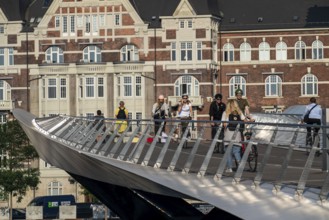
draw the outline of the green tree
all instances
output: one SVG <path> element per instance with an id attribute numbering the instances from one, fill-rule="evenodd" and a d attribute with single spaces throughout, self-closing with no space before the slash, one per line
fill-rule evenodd
<path id="1" fill-rule="evenodd" d="M 12 202 L 14 197 L 16 197 L 16 201 L 20 202 L 25 195 L 28 189 L 35 189 L 39 183 L 39 170 L 31 165 L 33 161 L 38 158 L 38 155 L 34 148 L 30 144 L 29 140 L 22 128 L 16 120 L 12 120 L 0 125 L 0 188 L 4 199 L 9 199 L 10 219 L 12 219 Z"/>

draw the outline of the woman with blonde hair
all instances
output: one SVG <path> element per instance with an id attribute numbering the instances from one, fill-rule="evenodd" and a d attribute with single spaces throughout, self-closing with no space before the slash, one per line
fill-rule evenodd
<path id="1" fill-rule="evenodd" d="M 234 141 L 231 153 L 227 161 L 227 167 L 226 172 L 232 172 L 232 167 L 233 155 L 238 164 L 240 163 L 241 157 L 241 145 L 242 147 L 241 138 L 241 134 L 239 130 L 236 131 L 236 130 L 240 120 L 241 122 L 245 121 L 245 117 L 240 108 L 236 100 L 229 100 L 226 105 L 226 109 L 222 116 L 222 121 L 232 121 L 232 123 L 226 122 L 223 123 L 224 129 L 224 141 L 225 151 L 232 140 Z M 235 131 L 236 135 L 234 139 L 233 138 Z"/>

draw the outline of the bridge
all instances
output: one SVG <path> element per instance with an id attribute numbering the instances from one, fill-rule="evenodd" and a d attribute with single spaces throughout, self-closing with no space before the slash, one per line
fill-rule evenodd
<path id="1" fill-rule="evenodd" d="M 159 143 L 160 132 L 152 135 L 154 122 L 149 120 L 128 120 L 127 127 L 123 133 L 119 133 L 120 123 L 112 118 L 96 122 L 91 119 L 79 117 L 60 116 L 39 118 L 21 109 L 15 109 L 14 114 L 43 160 L 66 171 L 123 219 L 221 219 L 328 219 L 329 213 L 328 197 L 329 189 L 329 176 L 325 164 L 328 159 L 326 141 L 326 136 L 321 133 L 320 138 L 316 138 L 312 146 L 305 146 L 305 125 L 299 125 L 294 117 L 281 115 L 269 121 L 266 115 L 255 115 L 257 123 L 246 123 L 248 127 L 253 130 L 251 141 L 247 143 L 244 155 L 238 168 L 231 173 L 225 172 L 226 162 L 229 156 L 228 149 L 225 154 L 216 153 L 220 128 L 217 132 L 215 139 L 210 139 L 210 121 L 191 121 L 179 140 L 175 139 L 175 133 L 179 130 L 180 121 L 172 120 L 161 124 L 168 135 L 165 143 Z M 251 171 L 248 165 L 248 156 L 253 144 L 257 144 L 258 154 L 257 170 Z M 203 214 L 191 204 L 190 200 L 204 202 L 215 207 L 208 212 Z M 324 145 L 324 149 L 317 148 L 319 142 Z M 189 130 L 192 134 L 191 141 L 187 136 Z M 234 143 L 232 140 L 227 147 L 231 149 Z M 238 125 L 235 134 L 239 134 Z M 326 126 L 320 131 L 326 131 Z M 317 152 L 323 153 L 319 157 Z"/>

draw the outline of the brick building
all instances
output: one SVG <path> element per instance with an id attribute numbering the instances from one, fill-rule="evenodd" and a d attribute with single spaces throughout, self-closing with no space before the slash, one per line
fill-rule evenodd
<path id="1" fill-rule="evenodd" d="M 5 122 L 6 113 L 16 107 L 23 108 L 40 117 L 61 114 L 83 116 L 93 116 L 97 109 L 101 109 L 105 117 L 114 117 L 114 111 L 120 100 L 125 101 L 131 119 L 149 118 L 151 114 L 151 107 L 159 94 L 164 94 L 174 111 L 181 95 L 187 93 L 192 101 L 195 119 L 208 119 L 208 108 L 215 93 L 222 93 L 225 101 L 233 97 L 235 89 L 242 88 L 251 105 L 251 112 L 264 112 L 281 111 L 292 105 L 308 103 L 310 97 L 315 96 L 323 107 L 328 107 L 329 101 L 325 94 L 328 87 L 329 59 L 329 2 L 325 0 L 291 0 L 287 1 L 255 0 L 250 1 L 240 0 L 210 0 L 206 1 L 194 0 L 45 0 L 28 1 L 11 0 L 9 5 L 7 0 L 0 0 L 0 122 Z M 61 174 L 56 178 L 52 177 L 43 161 L 39 167 L 44 167 L 43 191 L 38 194 L 50 193 L 54 183 L 61 185 L 69 184 L 66 176 Z"/>

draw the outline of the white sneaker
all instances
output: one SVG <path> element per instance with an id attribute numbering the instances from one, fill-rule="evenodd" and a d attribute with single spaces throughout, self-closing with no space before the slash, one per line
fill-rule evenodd
<path id="1" fill-rule="evenodd" d="M 227 169 L 226 170 L 227 173 L 232 173 L 234 171 L 230 168 L 229 168 Z"/>

